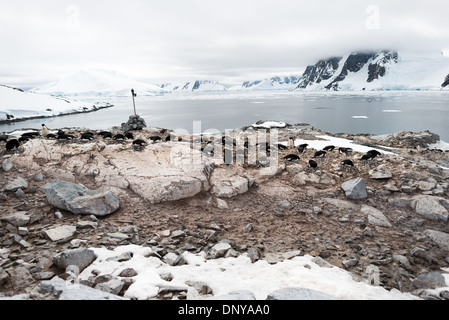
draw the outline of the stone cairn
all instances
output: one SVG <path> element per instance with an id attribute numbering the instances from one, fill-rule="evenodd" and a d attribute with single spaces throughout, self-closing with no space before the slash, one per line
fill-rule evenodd
<path id="1" fill-rule="evenodd" d="M 138 115 L 131 115 L 127 123 L 122 123 L 121 127 L 123 132 L 130 131 L 137 131 L 147 127 L 145 120 Z"/>

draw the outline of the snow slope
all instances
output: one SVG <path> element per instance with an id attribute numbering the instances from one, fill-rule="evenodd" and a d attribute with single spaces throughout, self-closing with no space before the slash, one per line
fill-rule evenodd
<path id="1" fill-rule="evenodd" d="M 354 57 L 354 54 L 345 57 L 340 60 L 338 68 L 333 73 L 331 77 L 327 79 L 320 78 L 319 73 L 323 72 L 327 74 L 329 70 L 316 70 L 318 63 L 315 67 L 314 72 L 316 77 L 312 79 L 306 78 L 309 75 L 305 73 L 302 80 L 298 82 L 304 86 L 297 89 L 304 91 L 324 91 L 328 90 L 347 91 L 360 91 L 364 90 L 369 91 L 381 91 L 406 90 L 413 91 L 422 90 L 429 91 L 436 90 L 438 91 L 443 89 L 442 85 L 449 74 L 449 58 L 443 55 L 439 51 L 433 54 L 421 55 L 404 52 L 399 52 L 397 61 L 392 58 L 392 51 L 382 51 L 374 55 L 360 69 L 355 72 L 344 70 L 347 65 L 348 57 Z M 384 69 L 385 74 L 379 72 L 374 79 L 369 80 L 370 76 L 370 69 L 374 66 Z"/>
<path id="2" fill-rule="evenodd" d="M 276 77 L 268 78 L 263 80 L 251 81 L 244 82 L 243 84 L 230 87 L 228 90 L 231 91 L 259 91 L 282 90 L 291 90 L 295 88 L 300 78 L 299 76 L 291 76 L 287 77 Z"/>
<path id="3" fill-rule="evenodd" d="M 81 112 L 87 112 L 112 106 L 106 103 L 99 103 L 95 104 L 77 101 L 68 100 L 51 96 L 29 92 L 24 92 L 22 90 L 0 85 L 0 121 L 15 120 L 42 117 L 51 117 L 66 114 Z"/>
<path id="4" fill-rule="evenodd" d="M 203 80 L 194 80 L 196 81 L 182 82 L 166 83 L 161 85 L 161 89 L 170 92 L 217 92 L 226 91 L 226 88 L 217 81 Z"/>
<path id="5" fill-rule="evenodd" d="M 115 96 L 119 97 L 126 96 L 131 96 L 131 89 L 135 90 L 137 94 L 149 96 L 165 92 L 159 87 L 155 85 L 143 83 L 129 78 L 123 75 L 118 74 L 117 72 L 97 69 L 88 69 L 66 76 L 55 82 L 35 88 L 29 91 L 39 93 L 60 96 Z"/>

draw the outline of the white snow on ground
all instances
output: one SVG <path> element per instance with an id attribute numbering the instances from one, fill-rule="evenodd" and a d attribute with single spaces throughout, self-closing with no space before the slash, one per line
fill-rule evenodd
<path id="1" fill-rule="evenodd" d="M 429 145 L 429 149 L 439 149 L 445 151 L 449 151 L 449 143 L 441 140 L 435 144 Z"/>
<path id="2" fill-rule="evenodd" d="M 255 128 L 263 128 L 267 129 L 272 128 L 284 128 L 286 127 L 286 123 L 285 122 L 271 121 L 263 121 L 265 122 L 253 124 L 252 127 Z"/>
<path id="3" fill-rule="evenodd" d="M 62 99 L 47 95 L 25 92 L 12 88 L 0 85 L 0 121 L 7 120 L 7 115 L 13 115 L 15 120 L 20 119 L 38 117 L 52 117 L 70 113 L 91 111 L 95 109 L 95 107 L 103 107 L 107 104 L 96 104 L 84 102 Z"/>
<path id="4" fill-rule="evenodd" d="M 186 252 L 182 254 L 189 264 L 174 267 L 164 263 L 160 259 L 153 257 L 146 258 L 151 251 L 148 247 L 132 245 L 119 247 L 112 251 L 104 248 L 92 248 L 98 257 L 94 262 L 80 274 L 79 279 L 84 280 L 90 278 L 92 270 L 96 270 L 103 274 L 110 274 L 116 277 L 126 268 L 132 268 L 139 274 L 133 278 L 135 281 L 126 292 L 125 298 L 130 298 L 142 300 L 156 297 L 159 287 L 170 286 L 191 288 L 185 282 L 190 281 L 200 281 L 206 283 L 213 291 L 215 296 L 223 295 L 236 290 L 249 290 L 254 294 L 257 300 L 265 300 L 268 294 L 277 290 L 290 287 L 300 287 L 320 291 L 343 300 L 409 300 L 418 299 L 417 297 L 394 289 L 390 291 L 378 286 L 373 286 L 363 282 L 356 282 L 349 272 L 337 267 L 321 267 L 314 263 L 311 256 L 298 257 L 272 265 L 265 261 L 261 260 L 253 264 L 245 254 L 235 258 L 223 258 L 215 260 L 205 260 L 205 253 L 195 254 Z M 133 252 L 133 259 L 124 262 L 107 261 L 108 258 L 114 257 L 127 252 Z M 173 277 L 172 282 L 167 282 L 159 276 L 164 273 L 170 273 Z M 189 293 L 195 301 L 202 297 Z"/>
<path id="5" fill-rule="evenodd" d="M 365 153 L 371 150 L 376 150 L 384 154 L 394 154 L 394 153 L 383 150 L 378 149 L 371 147 L 360 145 L 351 140 L 324 135 L 322 136 L 317 136 L 318 139 L 324 139 L 322 140 L 307 140 L 299 139 L 295 140 L 295 147 L 304 144 L 308 144 L 310 149 L 321 150 L 328 146 L 332 145 L 338 148 L 342 147 L 343 148 L 350 148 L 354 150 L 352 151 L 358 152 Z"/>

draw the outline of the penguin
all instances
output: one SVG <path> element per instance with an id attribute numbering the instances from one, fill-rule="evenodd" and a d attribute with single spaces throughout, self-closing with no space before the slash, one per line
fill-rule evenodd
<path id="1" fill-rule="evenodd" d="M 126 132 L 125 134 L 125 138 L 132 140 L 134 139 L 134 137 L 133 133 L 130 132 Z"/>
<path id="2" fill-rule="evenodd" d="M 373 154 L 369 153 L 368 153 L 364 155 L 363 155 L 361 159 L 359 160 L 365 161 L 369 160 L 374 159 L 375 156 Z"/>
<path id="3" fill-rule="evenodd" d="M 283 160 L 291 162 L 293 161 L 297 161 L 300 160 L 300 157 L 296 155 L 292 154 L 290 154 L 283 158 Z"/>
<path id="4" fill-rule="evenodd" d="M 118 134 L 114 136 L 113 139 L 113 140 L 117 141 L 118 140 L 125 140 L 125 136 L 122 134 Z"/>
<path id="5" fill-rule="evenodd" d="M 366 153 L 369 154 L 373 155 L 373 159 L 376 158 L 376 157 L 381 155 L 381 153 L 379 151 L 375 150 L 371 150 Z"/>
<path id="6" fill-rule="evenodd" d="M 0 136 L 0 142 L 7 142 L 7 137 L 5 136 Z"/>
<path id="7" fill-rule="evenodd" d="M 335 150 L 336 147 L 331 145 L 332 146 L 328 146 L 323 149 L 325 151 L 331 151 Z"/>
<path id="8" fill-rule="evenodd" d="M 278 142 L 277 147 L 279 150 L 288 150 L 288 147 L 285 146 L 279 143 Z"/>
<path id="9" fill-rule="evenodd" d="M 310 159 L 309 164 L 310 167 L 316 169 L 314 168 L 318 168 L 318 163 L 316 161 L 312 160 L 311 161 Z"/>
<path id="10" fill-rule="evenodd" d="M 306 149 L 306 148 L 299 146 L 298 149 L 298 153 L 303 154 Z"/>
<path id="11" fill-rule="evenodd" d="M 57 139 L 57 135 L 53 134 L 52 135 L 51 133 L 47 135 L 46 138 L 47 139 Z"/>
<path id="12" fill-rule="evenodd" d="M 339 153 L 343 153 L 347 155 L 348 154 L 354 150 L 350 148 L 345 148 L 341 147 L 337 150 L 339 150 Z"/>
<path id="13" fill-rule="evenodd" d="M 354 165 L 353 161 L 349 160 L 344 160 L 340 163 L 343 165 L 353 166 L 351 167 L 355 166 Z"/>
<path id="14" fill-rule="evenodd" d="M 147 142 L 141 139 L 136 139 L 138 140 L 134 140 L 133 143 L 134 146 L 139 146 L 141 147 L 147 145 Z"/>
<path id="15" fill-rule="evenodd" d="M 149 138 L 152 142 L 153 140 L 153 143 L 156 143 L 158 141 L 162 141 L 162 138 L 159 136 L 153 136 Z"/>
<path id="16" fill-rule="evenodd" d="M 21 143 L 25 143 L 29 141 L 30 139 L 29 137 L 23 136 L 21 137 L 17 140 Z"/>
<path id="17" fill-rule="evenodd" d="M 13 140 L 8 141 L 6 145 L 6 149 L 7 151 L 11 151 L 20 147 L 20 143 L 17 139 L 13 139 Z"/>
<path id="18" fill-rule="evenodd" d="M 314 156 L 313 158 L 324 157 L 326 156 L 327 152 L 325 151 L 317 151 Z"/>
<path id="19" fill-rule="evenodd" d="M 36 132 L 28 132 L 21 135 L 21 137 L 25 138 L 32 139 L 38 136 L 40 134 Z"/>
<path id="20" fill-rule="evenodd" d="M 107 138 L 111 138 L 113 137 L 111 132 L 105 131 L 101 131 L 98 135 L 102 136 L 105 140 Z"/>
<path id="21" fill-rule="evenodd" d="M 87 132 L 85 134 L 84 132 L 81 136 L 81 139 L 84 140 L 93 140 L 94 138 L 94 137 L 93 133 Z"/>
<path id="22" fill-rule="evenodd" d="M 288 143 L 288 148 L 290 149 L 294 149 L 295 147 L 295 139 L 292 137 L 290 137 Z"/>
<path id="23" fill-rule="evenodd" d="M 42 124 L 41 135 L 43 138 L 47 138 L 50 133 L 50 131 L 46 126 L 45 124 Z"/>

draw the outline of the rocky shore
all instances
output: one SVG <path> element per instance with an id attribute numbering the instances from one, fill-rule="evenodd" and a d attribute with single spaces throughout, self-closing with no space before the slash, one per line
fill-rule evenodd
<path id="1" fill-rule="evenodd" d="M 227 139 L 220 134 L 199 136 L 181 135 L 161 128 L 147 128 L 133 132 L 133 137 L 121 139 L 105 138 L 92 130 L 92 138 L 82 139 L 83 130 L 64 130 L 72 138 L 67 141 L 38 137 L 21 144 L 18 149 L 7 151 L 4 142 L 0 142 L 1 167 L 0 196 L 0 294 L 7 299 L 20 297 L 28 299 L 61 299 L 64 294 L 60 284 L 76 277 L 97 258 L 89 248 L 114 248 L 133 244 L 148 248 L 146 255 L 170 265 L 186 264 L 184 253 L 206 253 L 208 259 L 249 256 L 252 262 L 264 260 L 271 264 L 306 255 L 314 256 L 320 264 L 328 264 L 345 269 L 361 282 L 409 293 L 424 299 L 449 299 L 449 284 L 445 279 L 449 271 L 449 153 L 428 147 L 439 142 L 439 137 L 429 132 L 416 133 L 406 132 L 383 136 L 332 134 L 300 125 L 268 126 L 261 124 L 226 133 Z M 130 268 L 115 276 L 95 273 L 80 282 L 95 298 L 123 298 L 137 271 Z M 214 296 L 205 284 L 187 283 L 185 288 L 162 287 L 152 299 L 182 299 Z M 380 155 L 361 160 L 372 149 L 378 150 Z M 170 275 L 162 274 L 160 278 L 169 283 Z M 321 155 L 316 154 L 328 146 L 334 146 Z M 308 161 L 313 159 L 319 165 L 314 169 Z M 125 261 L 132 257 L 124 255 L 115 258 Z M 342 160 L 351 160 L 355 166 L 343 164 Z M 117 129 L 112 134 L 126 134 Z M 286 295 L 269 295 L 287 299 Z M 243 291 L 242 298 L 252 295 Z"/>

